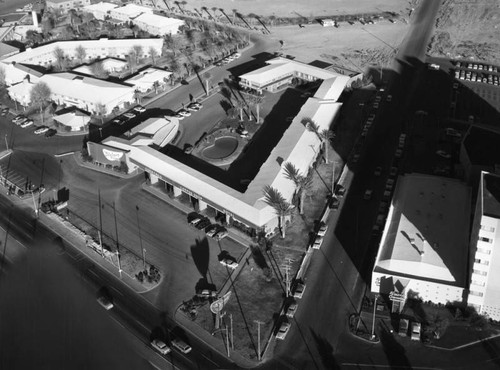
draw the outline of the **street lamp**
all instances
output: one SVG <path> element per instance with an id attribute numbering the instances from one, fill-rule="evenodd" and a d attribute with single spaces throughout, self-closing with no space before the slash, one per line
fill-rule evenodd
<path id="1" fill-rule="evenodd" d="M 376 310 L 377 304 L 378 295 L 375 295 L 374 307 L 373 312 L 372 326 L 371 335 L 371 339 L 374 339 L 375 337 L 374 331 L 375 327 Z"/>
<path id="2" fill-rule="evenodd" d="M 230 353 L 229 342 L 228 330 L 227 325 L 223 328 L 221 328 L 214 331 L 211 335 L 214 336 L 216 333 L 224 331 L 225 332 L 226 340 L 227 356 L 230 357 Z"/>
<path id="3" fill-rule="evenodd" d="M 120 259 L 120 255 L 119 251 L 116 251 L 115 254 L 117 255 L 118 265 L 118 269 L 120 276 L 121 279 L 122 277 L 122 272 Z"/>
<path id="4" fill-rule="evenodd" d="M 102 127 L 97 128 L 99 129 L 100 135 L 101 140 L 102 138 Z"/>

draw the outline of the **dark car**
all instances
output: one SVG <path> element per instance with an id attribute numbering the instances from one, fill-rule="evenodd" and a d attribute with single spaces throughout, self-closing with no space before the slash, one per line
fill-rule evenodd
<path id="1" fill-rule="evenodd" d="M 201 220 L 195 227 L 200 230 L 204 230 L 205 228 L 211 224 L 210 220 L 206 218 L 205 218 Z"/>
<path id="2" fill-rule="evenodd" d="M 45 137 L 48 138 L 52 137 L 52 136 L 56 135 L 57 131 L 58 130 L 52 129 L 50 129 L 45 132 Z"/>

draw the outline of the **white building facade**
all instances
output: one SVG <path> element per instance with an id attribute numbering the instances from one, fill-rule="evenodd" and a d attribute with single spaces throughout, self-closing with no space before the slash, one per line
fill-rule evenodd
<path id="1" fill-rule="evenodd" d="M 49 8 L 54 9 L 61 9 L 66 10 L 66 11 L 71 9 L 83 7 L 89 5 L 90 5 L 90 0 L 47 0 L 45 5 Z"/>
<path id="2" fill-rule="evenodd" d="M 106 16 L 110 15 L 111 10 L 112 10 L 118 7 L 118 5 L 112 3 L 102 2 L 84 6 L 82 10 L 83 11 L 92 14 L 96 19 L 101 20 L 105 20 Z"/>

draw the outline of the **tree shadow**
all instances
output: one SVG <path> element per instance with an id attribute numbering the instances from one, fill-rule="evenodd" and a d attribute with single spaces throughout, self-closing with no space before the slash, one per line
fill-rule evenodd
<path id="1" fill-rule="evenodd" d="M 195 244 L 190 247 L 193 260 L 199 272 L 204 279 L 206 279 L 208 271 L 209 260 L 210 254 L 210 250 L 208 240 L 206 237 L 202 239 L 196 239 Z"/>
<path id="2" fill-rule="evenodd" d="M 250 245 L 251 253 L 252 251 L 252 256 L 256 264 L 259 268 L 263 269 L 268 267 L 266 260 L 261 250 L 258 246 L 254 245 Z"/>
<path id="3" fill-rule="evenodd" d="M 311 334 L 315 341 L 316 347 L 320 356 L 322 363 L 326 369 L 339 370 L 341 369 L 333 354 L 334 350 L 331 344 L 323 337 L 317 334 L 311 329 L 310 330 Z"/>
<path id="4" fill-rule="evenodd" d="M 403 368 L 408 369 L 412 369 L 412 368 L 405 353 L 405 350 L 403 346 L 397 342 L 393 335 L 389 332 L 383 327 L 380 327 L 379 335 L 383 350 L 388 360 L 390 366 L 394 369 Z"/>

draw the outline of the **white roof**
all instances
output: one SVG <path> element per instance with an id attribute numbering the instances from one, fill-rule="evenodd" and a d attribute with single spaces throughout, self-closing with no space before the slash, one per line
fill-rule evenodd
<path id="1" fill-rule="evenodd" d="M 334 101 L 338 100 L 350 78 L 349 76 L 341 75 L 337 75 L 339 76 L 332 77 L 325 80 L 323 82 L 320 86 L 316 92 L 314 96 L 317 98 L 327 100 L 334 100 Z"/>
<path id="2" fill-rule="evenodd" d="M 72 73 L 64 72 L 63 73 L 47 74 L 41 77 L 40 81 L 46 82 L 50 88 L 53 94 L 67 96 L 87 102 L 98 103 L 106 103 L 120 98 L 125 95 L 131 93 L 132 87 L 84 76 L 80 76 Z"/>
<path id="3" fill-rule="evenodd" d="M 92 70 L 92 65 L 96 63 L 101 63 L 104 69 L 109 72 L 118 69 L 124 69 L 127 65 L 126 61 L 113 58 L 104 58 L 106 59 L 99 60 L 93 63 L 86 65 L 82 65 L 71 70 L 74 72 L 77 72 L 93 76 L 94 74 Z"/>
<path id="4" fill-rule="evenodd" d="M 99 3 L 88 5 L 83 7 L 83 10 L 90 11 L 88 12 L 99 11 L 105 13 L 109 11 L 118 7 L 118 5 L 110 3 L 104 2 L 99 2 Z"/>
<path id="5" fill-rule="evenodd" d="M 147 7 L 141 6 L 131 3 L 128 4 L 124 6 L 115 8 L 112 10 L 112 14 L 115 13 L 125 15 L 131 18 L 134 18 L 143 13 L 153 13 L 152 9 Z"/>
<path id="6" fill-rule="evenodd" d="M 73 111 L 60 115 L 54 116 L 54 120 L 55 120 L 61 123 L 66 126 L 69 126 L 73 128 L 78 128 L 82 127 L 90 121 L 91 117 L 88 115 L 78 111 Z"/>
<path id="7" fill-rule="evenodd" d="M 394 275 L 405 276 L 415 276 L 422 280 L 443 281 L 461 286 L 465 286 L 468 252 L 468 227 L 470 216 L 470 190 L 465 184 L 453 179 L 419 174 L 410 174 L 399 177 L 393 200 L 374 269 L 377 273 L 385 271 Z"/>
<path id="8" fill-rule="evenodd" d="M 141 145 L 149 145 L 154 144 L 163 147 L 169 142 L 164 142 L 168 139 L 172 139 L 177 132 L 179 125 L 179 120 L 174 117 L 169 117 L 168 119 L 160 117 L 152 117 L 143 122 L 130 130 L 130 136 L 136 135 L 140 135 L 149 137 L 149 143 L 145 138 L 140 138 L 131 141 L 134 146 Z"/>
<path id="9" fill-rule="evenodd" d="M 156 81 L 163 81 L 164 78 L 169 79 L 172 72 L 159 69 L 155 68 L 148 68 L 140 72 L 136 75 L 132 77 L 125 80 L 124 82 L 131 84 L 135 86 L 143 84 L 148 85 L 152 85 Z"/>
<path id="10" fill-rule="evenodd" d="M 24 80 L 20 82 L 7 88 L 10 93 L 17 96 L 29 96 L 30 94 L 31 89 L 34 85 L 35 84 L 27 81 L 28 80 Z"/>
<path id="11" fill-rule="evenodd" d="M 272 59 L 266 62 L 268 65 L 264 67 L 248 73 L 241 75 L 240 79 L 249 81 L 260 86 L 264 86 L 279 79 L 279 78 L 289 76 L 296 72 L 303 73 L 307 75 L 313 76 L 318 79 L 326 80 L 336 76 L 345 77 L 344 76 L 332 71 L 327 70 L 285 58 L 279 57 L 278 58 Z"/>
<path id="12" fill-rule="evenodd" d="M 154 14 L 144 13 L 134 19 L 139 22 L 139 21 L 153 26 L 164 28 L 175 27 L 175 26 L 179 27 L 184 24 L 184 21 L 179 19 L 166 17 Z"/>

